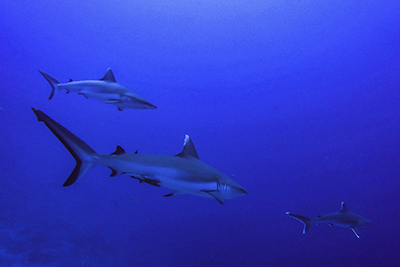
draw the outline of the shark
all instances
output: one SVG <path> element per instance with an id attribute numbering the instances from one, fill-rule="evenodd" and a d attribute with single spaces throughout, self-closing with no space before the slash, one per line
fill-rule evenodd
<path id="1" fill-rule="evenodd" d="M 184 194 L 188 194 L 216 199 L 219 203 L 223 204 L 225 200 L 247 195 L 247 191 L 225 174 L 200 160 L 193 143 L 189 136 L 185 134 L 183 149 L 180 153 L 174 156 L 166 155 L 158 155 L 131 153 L 127 153 L 122 147 L 118 146 L 114 152 L 110 154 L 98 154 L 92 148 L 79 138 L 64 127 L 55 121 L 39 109 L 32 108 L 38 120 L 44 123 L 69 151 L 76 161 L 76 166 L 66 181 L 62 186 L 70 186 L 83 176 L 93 167 L 97 165 L 108 166 L 111 170 L 111 177 L 122 174 L 126 174 L 137 180 L 141 183 L 146 183 L 158 187 L 164 187 L 175 191 L 164 196 L 167 197 Z"/>
<path id="2" fill-rule="evenodd" d="M 112 70 L 108 68 L 104 77 L 98 80 L 89 80 L 75 81 L 71 80 L 66 83 L 61 83 L 50 75 L 40 70 L 39 71 L 50 84 L 53 89 L 48 99 L 52 99 L 60 90 L 64 89 L 67 93 L 71 92 L 75 92 L 88 98 L 92 98 L 104 103 L 116 105 L 120 111 L 124 110 L 125 108 L 138 109 L 155 109 L 156 107 L 143 97 L 129 89 L 117 83 Z"/>
<path id="3" fill-rule="evenodd" d="M 290 212 L 286 212 L 286 214 L 300 221 L 304 224 L 303 234 L 305 234 L 310 228 L 312 224 L 326 223 L 331 226 L 337 226 L 341 227 L 350 228 L 353 232 L 357 238 L 360 238 L 359 232 L 359 228 L 361 228 L 372 224 L 371 221 L 357 214 L 350 212 L 347 208 L 344 202 L 341 203 L 341 208 L 339 212 L 332 213 L 318 217 L 313 219 L 300 215 L 294 214 Z"/>

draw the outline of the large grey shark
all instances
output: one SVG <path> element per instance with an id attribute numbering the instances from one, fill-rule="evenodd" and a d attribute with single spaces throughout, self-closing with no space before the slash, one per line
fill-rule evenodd
<path id="1" fill-rule="evenodd" d="M 89 170 L 96 165 L 103 165 L 108 167 L 112 170 L 111 177 L 121 174 L 127 174 L 143 183 L 147 183 L 154 186 L 160 187 L 160 186 L 174 190 L 175 192 L 164 196 L 171 196 L 181 194 L 190 194 L 205 197 L 216 198 L 222 205 L 226 199 L 230 199 L 247 194 L 246 190 L 237 183 L 221 172 L 207 164 L 199 160 L 195 147 L 188 135 L 185 136 L 184 145 L 182 152 L 175 156 L 159 155 L 133 154 L 127 153 L 118 145 L 116 151 L 109 155 L 105 154 L 98 154 L 83 141 L 44 113 L 37 109 L 32 108 L 38 120 L 43 122 L 63 144 L 76 160 L 76 165 L 69 177 L 65 182 L 63 186 L 68 186 L 73 184 Z"/>
<path id="2" fill-rule="evenodd" d="M 344 202 L 342 202 L 340 211 L 322 216 L 318 216 L 317 218 L 311 219 L 304 216 L 298 215 L 288 212 L 286 214 L 300 221 L 304 224 L 303 234 L 305 234 L 310 228 L 312 224 L 326 223 L 331 226 L 333 225 L 347 228 L 351 229 L 357 238 L 360 238 L 359 233 L 359 228 L 369 225 L 373 222 L 361 216 L 351 212 L 349 212 Z"/>
<path id="3" fill-rule="evenodd" d="M 52 91 L 48 99 L 52 99 L 54 95 L 58 93 L 59 90 L 65 89 L 67 93 L 71 92 L 75 92 L 88 98 L 92 98 L 104 103 L 116 105 L 121 112 L 124 108 L 141 109 L 155 109 L 156 107 L 144 98 L 131 90 L 117 83 L 110 68 L 108 68 L 106 73 L 102 79 L 98 80 L 94 80 L 70 81 L 66 83 L 61 83 L 57 80 L 46 73 L 40 70 L 39 71 L 50 84 L 52 87 Z"/>

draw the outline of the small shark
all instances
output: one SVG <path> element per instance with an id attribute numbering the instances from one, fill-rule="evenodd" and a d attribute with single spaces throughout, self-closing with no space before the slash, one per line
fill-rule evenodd
<path id="1" fill-rule="evenodd" d="M 131 90 L 117 83 L 110 68 L 108 68 L 104 77 L 99 80 L 70 81 L 66 83 L 61 83 L 57 80 L 46 73 L 40 70 L 39 71 L 50 84 L 52 87 L 52 91 L 49 97 L 50 100 L 59 90 L 64 89 L 68 92 L 75 92 L 88 98 L 92 98 L 104 103 L 116 105 L 121 112 L 124 108 L 141 109 L 155 109 L 156 107 L 144 98 Z"/>
<path id="2" fill-rule="evenodd" d="M 326 223 L 331 226 L 333 225 L 347 228 L 351 229 L 357 238 L 360 238 L 359 233 L 359 228 L 372 224 L 371 221 L 356 214 L 348 211 L 348 210 L 344 202 L 342 202 L 340 211 L 322 216 L 318 216 L 317 218 L 313 219 L 308 218 L 304 216 L 298 215 L 288 212 L 286 214 L 300 221 L 304 224 L 303 234 L 305 234 L 310 228 L 313 223 L 317 224 L 322 223 Z"/>
<path id="3" fill-rule="evenodd" d="M 103 165 L 108 167 L 112 170 L 111 177 L 121 174 L 127 174 L 143 183 L 147 183 L 154 186 L 168 188 L 176 191 L 165 196 L 167 197 L 182 194 L 190 194 L 198 196 L 214 198 L 222 205 L 226 199 L 232 199 L 241 196 L 247 195 L 247 191 L 237 183 L 221 172 L 207 164 L 199 160 L 197 152 L 191 139 L 186 134 L 182 152 L 175 156 L 136 154 L 126 153 L 124 149 L 117 145 L 116 151 L 109 155 L 105 154 L 98 154 L 83 141 L 68 130 L 38 109 L 32 108 L 37 117 L 38 121 L 42 121 L 63 144 L 76 160 L 76 166 L 63 186 L 70 186 L 87 173 L 87 171 L 96 165 Z"/>

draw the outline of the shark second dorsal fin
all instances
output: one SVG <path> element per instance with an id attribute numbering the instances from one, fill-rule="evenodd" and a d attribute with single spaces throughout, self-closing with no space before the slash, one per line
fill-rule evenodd
<path id="1" fill-rule="evenodd" d="M 177 156 L 183 158 L 194 158 L 199 159 L 199 158 L 193 143 L 188 135 L 185 135 L 184 144 L 182 152 L 176 155 Z"/>
<path id="2" fill-rule="evenodd" d="M 103 81 L 116 82 L 115 78 L 111 69 L 109 67 L 106 72 L 106 73 L 103 78 L 99 79 Z"/>
<path id="3" fill-rule="evenodd" d="M 341 206 L 340 212 L 343 213 L 347 213 L 348 211 L 346 206 L 344 202 L 343 203 L 342 201 Z"/>
<path id="4" fill-rule="evenodd" d="M 109 155 L 118 155 L 125 154 L 126 152 L 122 147 L 118 146 L 117 145 L 115 152 L 114 152 Z"/>

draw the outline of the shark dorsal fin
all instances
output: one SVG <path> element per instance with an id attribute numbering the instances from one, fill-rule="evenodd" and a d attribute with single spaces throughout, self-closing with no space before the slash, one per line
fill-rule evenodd
<path id="1" fill-rule="evenodd" d="M 347 213 L 348 211 L 346 206 L 344 202 L 341 203 L 341 208 L 340 212 L 343 213 Z"/>
<path id="2" fill-rule="evenodd" d="M 106 72 L 106 73 L 103 78 L 99 79 L 103 81 L 116 82 L 115 78 L 111 69 L 109 67 Z"/>
<path id="3" fill-rule="evenodd" d="M 117 145 L 115 152 L 114 152 L 109 155 L 118 155 L 125 154 L 126 152 L 122 147 L 118 146 Z"/>
<path id="4" fill-rule="evenodd" d="M 194 158 L 199 159 L 199 158 L 193 143 L 188 135 L 185 135 L 184 144 L 182 152 L 176 155 L 177 156 L 183 158 Z"/>

